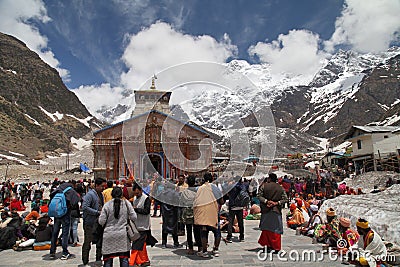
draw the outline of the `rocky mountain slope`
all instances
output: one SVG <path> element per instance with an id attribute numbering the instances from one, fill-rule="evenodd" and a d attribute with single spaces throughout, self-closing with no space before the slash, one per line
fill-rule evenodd
<path id="1" fill-rule="evenodd" d="M 37 54 L 27 48 L 25 44 L 11 36 L 0 33 L 0 154 L 5 155 L 15 152 L 32 158 L 42 157 L 46 151 L 55 151 L 64 152 L 72 148 L 71 140 L 79 139 L 87 135 L 91 135 L 92 129 L 101 126 L 99 121 L 93 118 L 86 108 L 78 99 L 63 83 L 57 71 L 42 61 Z M 1 162 L 6 162 L 5 156 Z"/>

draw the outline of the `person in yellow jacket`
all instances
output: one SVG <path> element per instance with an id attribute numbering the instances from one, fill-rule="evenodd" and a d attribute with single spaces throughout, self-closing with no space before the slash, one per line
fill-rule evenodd
<path id="1" fill-rule="evenodd" d="M 291 218 L 287 222 L 289 228 L 294 229 L 301 226 L 305 223 L 305 220 L 302 211 L 301 201 L 300 200 L 297 204 L 297 207 L 293 210 L 293 214 Z"/>
<path id="2" fill-rule="evenodd" d="M 107 182 L 107 189 L 103 190 L 102 194 L 103 194 L 104 199 L 104 203 L 105 203 L 111 200 L 112 198 L 111 194 L 113 189 L 113 181 L 109 180 Z"/>

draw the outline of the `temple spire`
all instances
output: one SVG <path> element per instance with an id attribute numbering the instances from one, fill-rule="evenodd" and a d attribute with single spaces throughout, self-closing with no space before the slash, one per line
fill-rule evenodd
<path id="1" fill-rule="evenodd" d="M 154 74 L 152 78 L 152 83 L 150 89 L 151 89 L 155 90 L 156 88 L 155 83 L 155 79 L 157 79 L 157 76 Z"/>

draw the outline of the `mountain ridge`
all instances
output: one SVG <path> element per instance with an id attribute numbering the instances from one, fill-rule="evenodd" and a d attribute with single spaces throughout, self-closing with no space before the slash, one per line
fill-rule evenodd
<path id="1" fill-rule="evenodd" d="M 92 128 L 101 127 L 102 123 L 93 117 L 79 100 L 76 95 L 67 88 L 62 81 L 56 69 L 43 62 L 37 54 L 29 49 L 24 43 L 12 36 L 0 32 L 0 120 L 1 124 L 0 131 L 0 150 L 5 153 L 12 151 L 26 155 L 32 158 L 41 158 L 45 152 L 52 152 L 56 150 L 60 152 L 65 152 L 73 149 L 71 142 L 72 137 L 78 139 L 86 136 L 90 138 Z"/>

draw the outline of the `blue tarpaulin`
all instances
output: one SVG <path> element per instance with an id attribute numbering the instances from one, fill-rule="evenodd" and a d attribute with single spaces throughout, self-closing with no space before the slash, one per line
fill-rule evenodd
<path id="1" fill-rule="evenodd" d="M 253 162 L 254 161 L 259 162 L 259 158 L 255 156 L 251 155 L 250 156 L 244 159 L 243 160 L 243 161 L 248 162 Z"/>
<path id="2" fill-rule="evenodd" d="M 87 173 L 91 171 L 90 168 L 83 163 L 80 163 L 80 168 L 82 172 L 87 172 Z"/>

